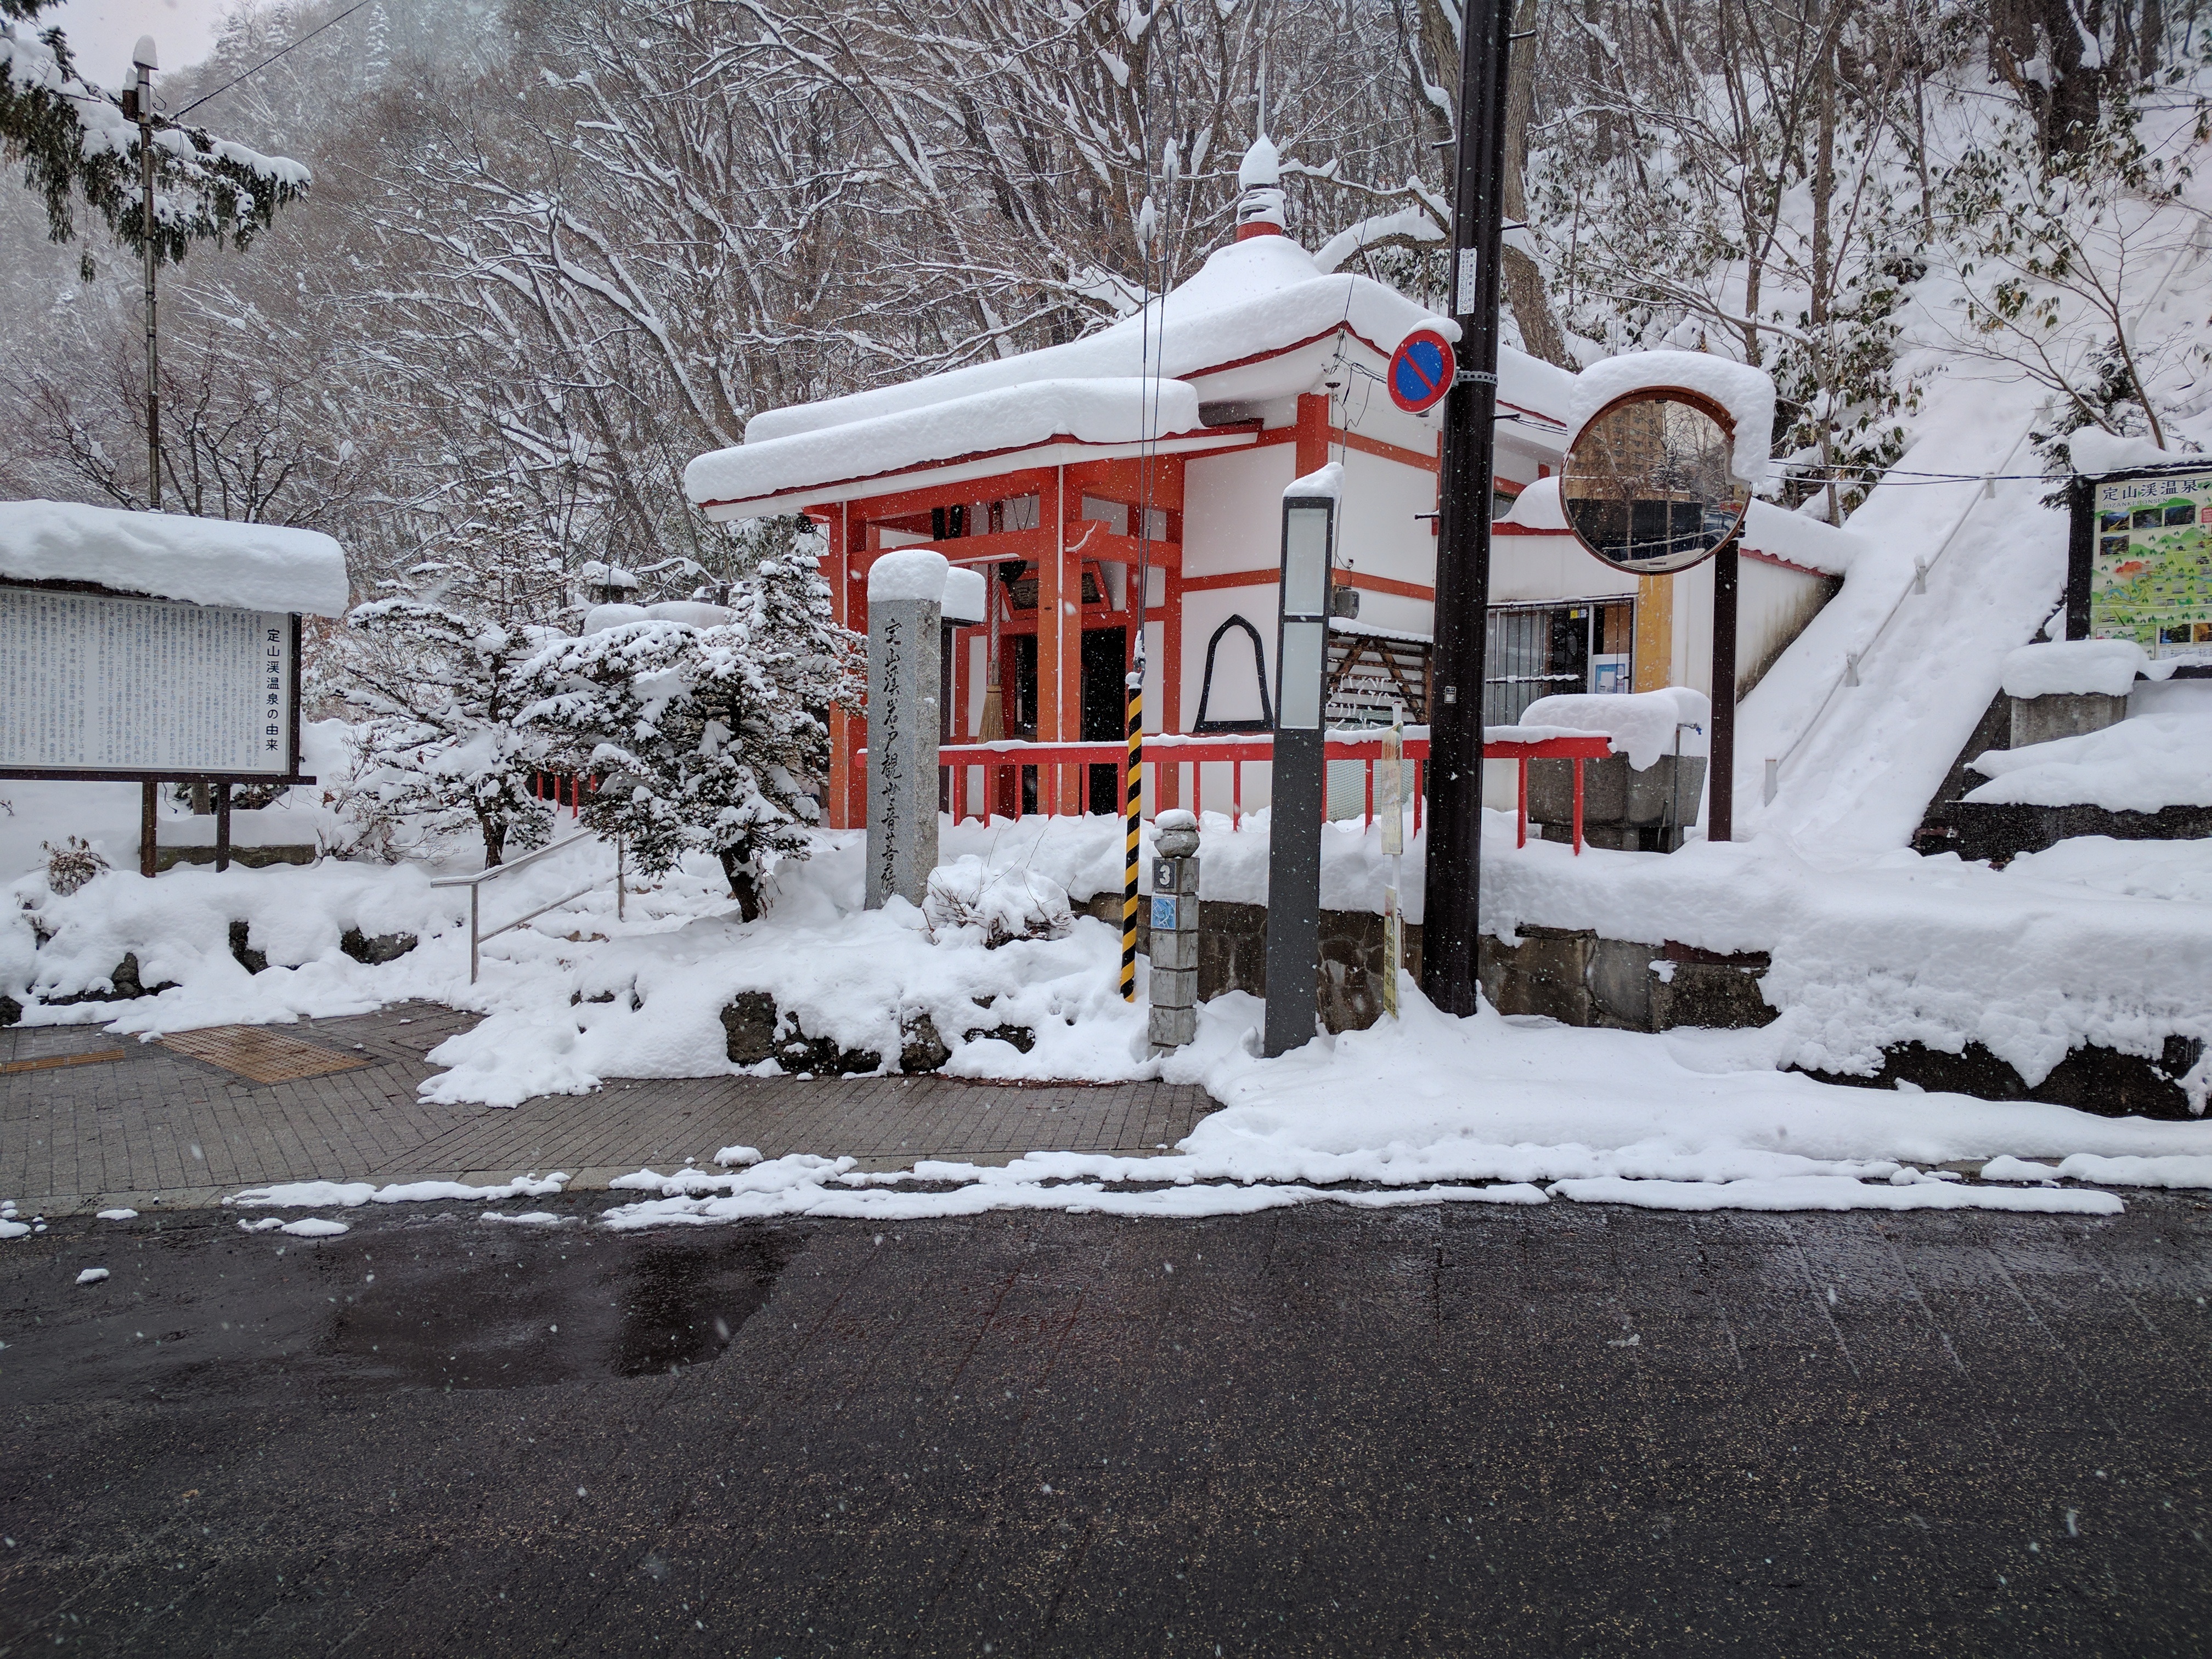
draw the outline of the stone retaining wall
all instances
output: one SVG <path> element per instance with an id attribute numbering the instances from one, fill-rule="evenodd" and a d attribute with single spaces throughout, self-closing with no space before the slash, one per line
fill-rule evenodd
<path id="1" fill-rule="evenodd" d="M 1514 945 L 1486 935 L 1480 942 L 1480 976 L 1484 996 L 1503 1014 L 1545 1016 L 1569 1025 L 1656 1032 L 1680 1027 L 1744 1029 L 1765 1026 L 1780 1017 L 1761 995 L 1760 982 L 1771 963 L 1765 953 L 1718 954 L 1671 942 L 1658 945 L 1601 937 L 1595 930 L 1522 927 Z M 1819 1074 L 1823 1081 L 1886 1089 L 1903 1084 L 1994 1099 L 2047 1101 L 2105 1115 L 2185 1120 L 2191 1115 L 2179 1079 L 2203 1054 L 2203 1044 L 2173 1037 L 2156 1061 L 2094 1045 L 2078 1048 L 2033 1089 L 2010 1066 L 1975 1043 L 1956 1056 L 1908 1042 L 1886 1050 L 1884 1070 L 1871 1078 Z M 1316 1011 L 1329 1032 L 1365 1029 L 1380 1018 L 1383 919 L 1371 913 L 1322 911 Z M 1267 995 L 1265 907 L 1206 901 L 1201 908 L 1199 996 L 1202 1002 L 1231 989 Z M 1419 975 L 1421 929 L 1406 927 L 1408 969 Z M 1114 898 L 1110 920 L 1118 924 L 1120 900 Z"/>

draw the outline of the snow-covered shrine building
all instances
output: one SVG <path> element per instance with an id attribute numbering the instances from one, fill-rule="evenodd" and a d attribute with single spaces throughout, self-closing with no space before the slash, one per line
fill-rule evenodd
<path id="1" fill-rule="evenodd" d="M 1274 149 L 1264 137 L 1245 156 L 1235 238 L 1164 300 L 1085 338 L 874 390 L 757 414 L 740 445 L 698 457 L 685 473 L 689 499 L 715 520 L 803 512 L 823 526 L 830 548 L 823 562 L 841 622 L 865 632 L 868 568 L 884 551 L 923 545 L 984 573 L 996 620 L 956 634 L 946 738 L 956 744 L 981 738 L 994 637 L 1004 738 L 1042 744 L 1121 741 L 1142 532 L 1147 732 L 1261 734 L 1272 714 L 1282 491 L 1294 479 L 1335 460 L 1344 465 L 1330 674 L 1333 725 L 1385 722 L 1395 700 L 1414 724 L 1427 720 L 1441 422 L 1399 410 L 1382 380 L 1392 351 L 1413 328 L 1455 326 L 1389 287 L 1307 251 L 1285 234 Z M 1642 579 L 1609 570 L 1566 534 L 1552 478 L 1561 463 L 1571 376 L 1510 348 L 1501 352 L 1497 470 L 1502 522 L 1493 562 L 1487 722 L 1511 722 L 1534 696 L 1556 692 L 1707 686 L 1710 570 Z M 1849 538 L 1778 511 L 1761 526 L 1789 546 L 1746 551 L 1741 669 L 1756 673 L 1825 601 Z M 834 827 L 860 823 L 862 722 L 837 718 L 827 806 Z M 1061 764 L 1026 811 L 1113 810 L 1110 772 Z M 1152 805 L 1190 804 L 1191 767 L 1158 765 Z M 1245 805 L 1265 801 L 1263 776 L 1243 782 Z"/>

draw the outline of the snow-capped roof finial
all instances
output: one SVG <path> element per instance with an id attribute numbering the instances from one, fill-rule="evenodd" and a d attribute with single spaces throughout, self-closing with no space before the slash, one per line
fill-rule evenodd
<path id="1" fill-rule="evenodd" d="M 1247 149 L 1240 165 L 1238 180 L 1241 189 L 1246 191 L 1259 187 L 1271 187 L 1279 185 L 1280 173 L 1279 153 L 1273 142 L 1263 131 Z"/>
<path id="2" fill-rule="evenodd" d="M 1257 88 L 1258 118 L 1256 137 L 1242 158 L 1238 173 L 1239 195 L 1237 214 L 1237 240 L 1257 236 L 1283 234 L 1285 203 L 1279 185 L 1281 169 L 1280 153 L 1267 132 L 1266 86 L 1264 67 Z"/>

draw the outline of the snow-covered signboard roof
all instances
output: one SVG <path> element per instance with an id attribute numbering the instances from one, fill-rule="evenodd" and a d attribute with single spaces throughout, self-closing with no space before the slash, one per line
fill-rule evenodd
<path id="1" fill-rule="evenodd" d="M 262 612 L 291 612 L 337 618 L 348 609 L 349 588 L 343 549 L 329 535 L 302 529 L 42 501 L 0 502 L 0 580 L 87 582 L 115 592 Z"/>
<path id="2" fill-rule="evenodd" d="M 749 422 L 744 444 L 697 458 L 685 475 L 689 499 L 719 517 L 761 511 L 767 498 L 850 483 L 857 469 L 875 479 L 910 467 L 989 454 L 1004 456 L 1060 438 L 1105 446 L 1157 434 L 1182 434 L 1182 448 L 1250 441 L 1245 434 L 1220 429 L 1195 439 L 1200 403 L 1262 403 L 1316 390 L 1316 366 L 1299 349 L 1345 333 L 1385 358 L 1417 326 L 1456 337 L 1456 325 L 1382 283 L 1358 274 L 1326 271 L 1314 255 L 1285 235 L 1250 235 L 1217 250 L 1189 280 L 1142 310 L 1082 339 L 843 397 L 760 412 Z M 1567 408 L 1571 377 L 1516 351 L 1501 354 L 1501 402 L 1557 422 Z M 1146 424 L 1139 391 L 1160 404 Z"/>

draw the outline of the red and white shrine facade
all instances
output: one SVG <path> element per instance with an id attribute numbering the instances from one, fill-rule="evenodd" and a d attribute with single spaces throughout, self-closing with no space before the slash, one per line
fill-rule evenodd
<path id="1" fill-rule="evenodd" d="M 1148 732 L 1261 732 L 1271 708 L 1281 495 L 1291 480 L 1334 460 L 1345 465 L 1336 577 L 1343 609 L 1340 692 L 1426 717 L 1422 645 L 1431 633 L 1439 422 L 1396 408 L 1382 381 L 1392 351 L 1413 329 L 1455 326 L 1370 277 L 1330 270 L 1281 232 L 1280 192 L 1248 165 L 1237 236 L 1164 301 L 1084 339 L 901 384 L 755 416 L 740 446 L 699 457 L 686 471 L 689 498 L 717 520 L 802 512 L 823 526 L 830 549 L 823 562 L 842 623 L 865 632 L 868 567 L 886 550 L 924 545 L 984 574 L 994 621 L 957 631 L 948 739 L 969 744 L 982 737 L 994 649 L 1004 738 L 1042 744 L 1120 741 L 1139 604 L 1146 633 L 1146 726 Z M 1555 469 L 1568 376 L 1510 349 L 1502 364 L 1498 473 L 1505 494 Z M 833 827 L 861 823 L 863 721 L 837 716 L 828 808 Z M 1114 810 L 1077 764 L 1032 773 L 1026 811 Z M 1159 765 L 1152 805 L 1189 801 L 1189 768 Z"/>

